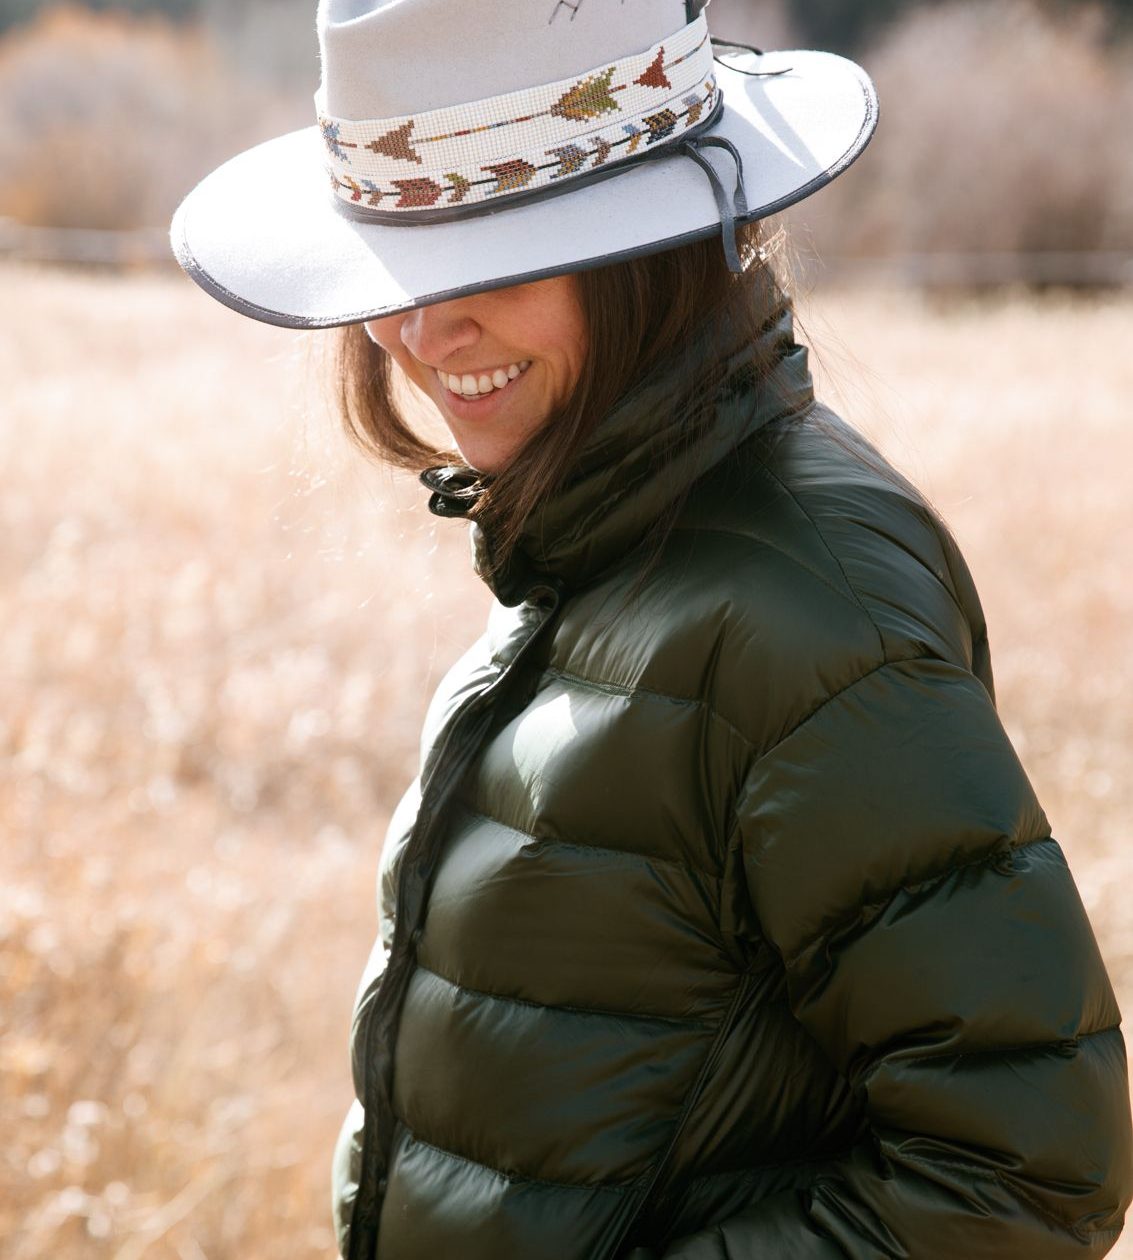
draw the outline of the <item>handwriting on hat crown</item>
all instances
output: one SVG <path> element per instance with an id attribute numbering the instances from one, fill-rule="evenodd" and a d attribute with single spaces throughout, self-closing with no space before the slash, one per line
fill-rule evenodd
<path id="1" fill-rule="evenodd" d="M 581 8 L 584 0 L 555 0 L 555 4 L 547 24 L 552 24 L 559 15 L 561 11 L 565 10 L 569 12 L 569 20 L 572 21 Z M 618 0 L 621 4 L 625 4 L 625 0 Z"/>
<path id="2" fill-rule="evenodd" d="M 555 4 L 547 24 L 553 23 L 563 9 L 569 11 L 569 20 L 573 21 L 574 18 L 581 7 L 583 0 L 556 0 Z"/>

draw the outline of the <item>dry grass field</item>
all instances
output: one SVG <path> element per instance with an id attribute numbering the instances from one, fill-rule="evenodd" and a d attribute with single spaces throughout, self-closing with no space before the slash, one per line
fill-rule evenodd
<path id="1" fill-rule="evenodd" d="M 320 340 L 258 326 L 221 309 L 176 275 L 116 280 L 0 268 L 0 626 L 0 1116 L 0 1254 L 7 1260 L 291 1260 L 332 1255 L 327 1171 L 333 1137 L 349 1096 L 346 1038 L 352 990 L 374 932 L 373 880 L 383 823 L 412 767 L 417 727 L 430 686 L 480 625 L 488 600 L 468 571 L 463 527 L 430 519 L 417 487 L 364 467 L 339 438 L 315 388 Z M 1128 772 L 1133 741 L 1133 434 L 1127 420 L 1133 389 L 1133 299 L 1022 301 L 932 308 L 910 295 L 849 294 L 806 304 L 827 392 L 925 488 L 958 534 L 986 601 L 1003 715 L 1073 865 L 1126 1010 L 1133 1006 L 1133 779 Z"/>

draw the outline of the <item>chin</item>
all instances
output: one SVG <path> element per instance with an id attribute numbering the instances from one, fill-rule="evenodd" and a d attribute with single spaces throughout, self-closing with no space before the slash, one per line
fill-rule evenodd
<path id="1" fill-rule="evenodd" d="M 520 452 L 533 434 L 525 433 L 518 436 L 513 433 L 490 433 L 473 425 L 457 425 L 450 421 L 447 425 L 457 451 L 470 468 L 484 474 L 496 474 L 504 470 Z"/>
<path id="2" fill-rule="evenodd" d="M 458 443 L 456 448 L 466 464 L 476 472 L 487 475 L 494 475 L 507 466 L 511 452 L 502 453 L 493 448 L 486 449 L 478 444 L 467 445 Z"/>

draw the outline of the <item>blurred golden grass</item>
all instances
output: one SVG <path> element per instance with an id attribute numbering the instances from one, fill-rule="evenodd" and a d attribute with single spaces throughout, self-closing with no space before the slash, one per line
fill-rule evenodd
<path id="1" fill-rule="evenodd" d="M 350 1092 L 346 1043 L 352 990 L 374 933 L 373 880 L 383 824 L 413 765 L 418 726 L 431 685 L 481 624 L 488 599 L 468 569 L 464 529 L 428 517 L 419 488 L 364 466 L 337 435 L 314 386 L 320 340 L 259 326 L 223 310 L 176 276 L 114 280 L 6 267 L 0 271 L 3 495 L 0 499 L 0 689 L 0 1113 L 7 1117 L 0 1177 L 0 1253 L 8 1260 L 61 1257 L 277 1260 L 330 1255 L 327 1176 L 331 1144 Z M 1125 1006 L 1133 993 L 1133 915 L 1125 843 L 1133 795 L 1126 771 L 1133 742 L 1133 585 L 1128 581 L 1133 443 L 1126 421 L 1133 376 L 1128 337 L 1133 298 L 929 307 L 907 294 L 828 296 L 805 311 L 829 394 L 922 484 L 953 526 L 977 576 L 990 621 L 1002 712 L 1072 863 Z"/>

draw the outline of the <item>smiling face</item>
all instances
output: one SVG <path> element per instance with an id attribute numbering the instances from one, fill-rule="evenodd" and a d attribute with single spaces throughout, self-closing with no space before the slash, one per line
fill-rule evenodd
<path id="1" fill-rule="evenodd" d="M 567 275 L 443 302 L 365 324 L 371 339 L 388 352 L 412 383 L 431 400 L 451 433 L 458 450 L 471 467 L 486 473 L 501 471 L 533 434 L 567 403 L 579 379 L 588 349 L 587 329 L 576 276 Z"/>

